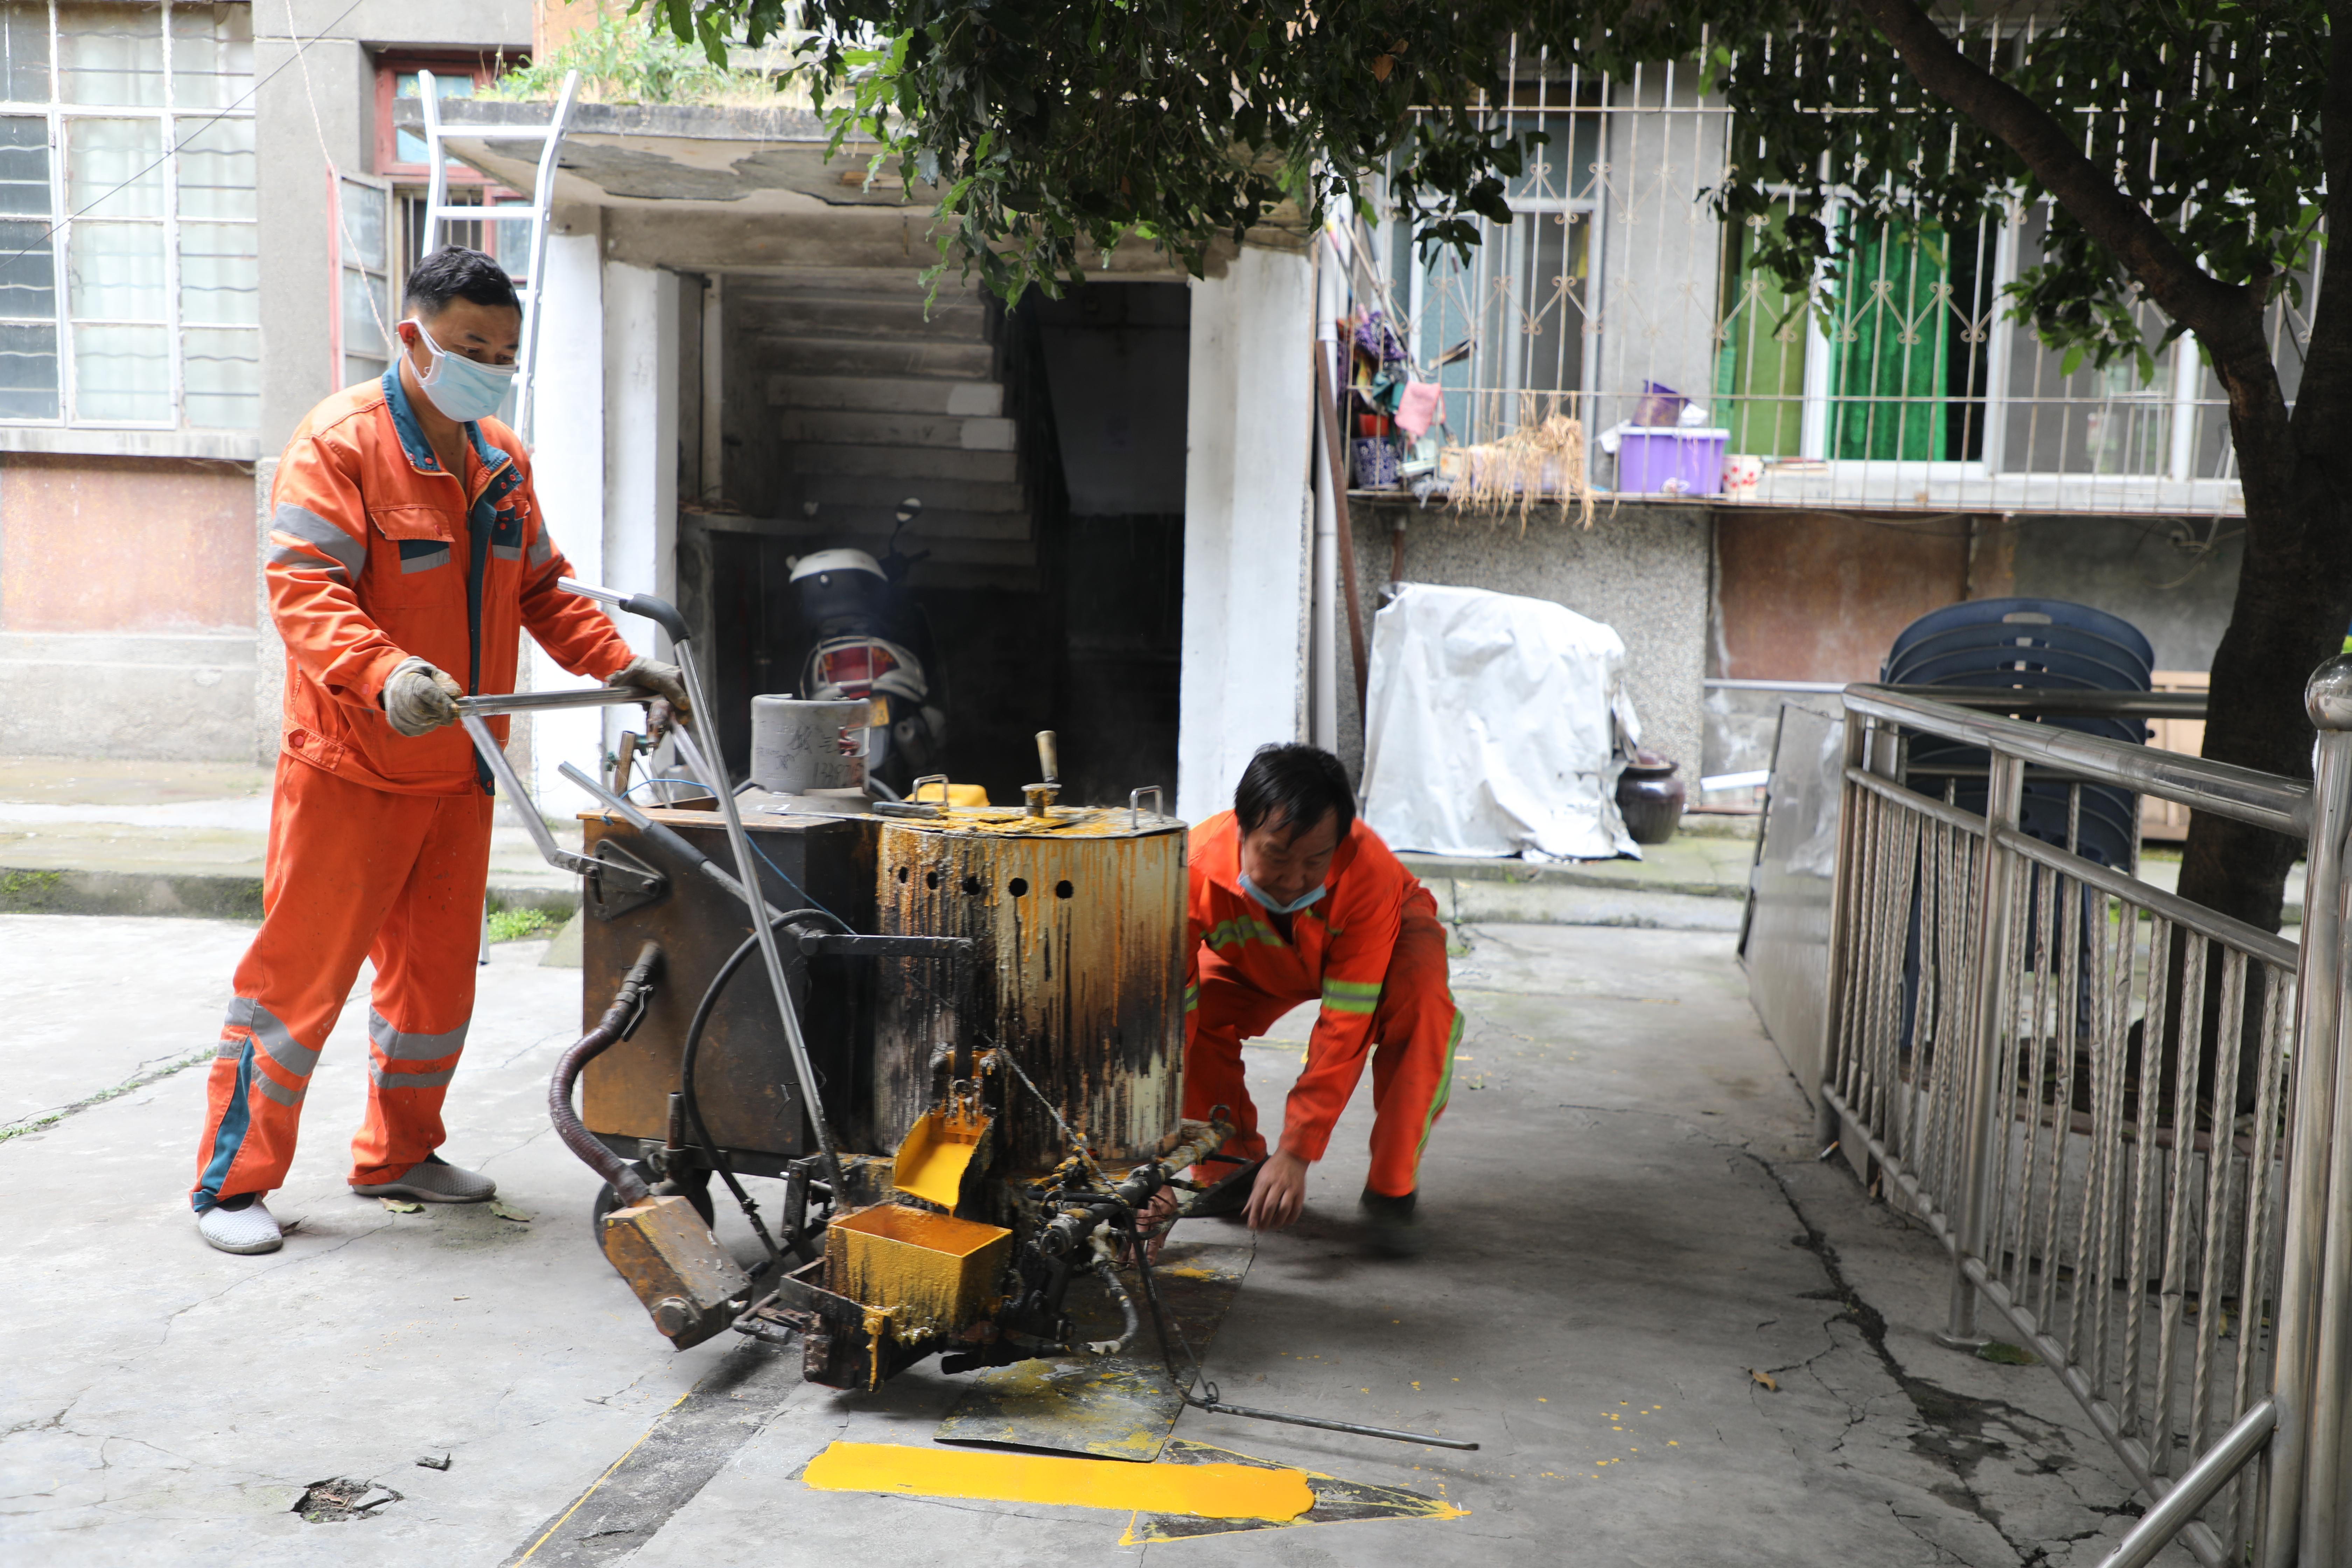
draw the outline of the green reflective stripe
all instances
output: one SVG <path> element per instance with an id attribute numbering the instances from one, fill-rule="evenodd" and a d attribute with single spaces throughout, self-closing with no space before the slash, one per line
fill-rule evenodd
<path id="1" fill-rule="evenodd" d="M 1240 946 L 1254 941 L 1278 947 L 1286 945 L 1271 926 L 1252 917 L 1243 916 L 1223 921 L 1206 931 L 1202 939 L 1213 950 L 1219 951 Z"/>
<path id="2" fill-rule="evenodd" d="M 1327 998 L 1337 996 L 1353 999 L 1377 999 L 1383 988 L 1384 982 L 1353 982 L 1327 977 L 1323 983 L 1323 993 Z"/>
<path id="3" fill-rule="evenodd" d="M 1455 1052 L 1464 1033 L 1464 1017 L 1457 1006 L 1445 1047 L 1444 1068 L 1426 1117 L 1421 1139 L 1416 1146 L 1416 1162 L 1425 1147 L 1435 1122 L 1448 1100 Z"/>
<path id="4" fill-rule="evenodd" d="M 1198 984 L 1186 985 L 1184 992 L 1184 1010 L 1189 1013 L 1196 1010 L 1199 1005 L 1200 988 Z"/>
<path id="5" fill-rule="evenodd" d="M 1367 999 L 1336 997 L 1326 994 L 1321 1004 L 1323 1011 L 1348 1015 L 1365 1016 L 1374 1014 L 1378 1005 L 1378 998 Z"/>

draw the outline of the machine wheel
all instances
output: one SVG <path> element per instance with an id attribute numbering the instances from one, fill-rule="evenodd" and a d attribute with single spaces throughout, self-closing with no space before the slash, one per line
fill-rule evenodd
<path id="1" fill-rule="evenodd" d="M 707 1226 L 713 1224 L 716 1208 L 709 1190 L 710 1173 L 702 1172 L 687 1174 L 678 1184 L 690 1203 Z M 605 1217 L 621 1205 L 618 1194 L 609 1183 L 600 1186 L 592 1206 L 592 1237 L 602 1250 L 601 1237 Z M 631 1168 L 650 1184 L 656 1179 L 644 1162 L 630 1162 Z"/>

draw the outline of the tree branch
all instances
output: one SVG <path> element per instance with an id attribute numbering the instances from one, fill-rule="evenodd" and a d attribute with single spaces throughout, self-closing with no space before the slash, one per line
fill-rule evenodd
<path id="1" fill-rule="evenodd" d="M 1922 85 L 2009 147 L 2047 188 L 2053 199 L 2116 257 L 2165 313 L 2197 334 L 2220 361 L 2242 362 L 2249 353 L 2269 363 L 2260 330 L 2261 300 L 2205 273 L 2162 228 L 2084 154 L 2063 125 L 2038 103 L 1966 56 L 1915 0 L 1853 0 L 1854 8 L 1893 44 L 1906 67 Z"/>

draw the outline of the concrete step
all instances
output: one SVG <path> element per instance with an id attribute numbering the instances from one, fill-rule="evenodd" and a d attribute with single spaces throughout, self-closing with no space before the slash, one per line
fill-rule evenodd
<path id="1" fill-rule="evenodd" d="M 868 339 L 760 332 L 751 342 L 774 373 L 791 375 L 870 377 L 923 376 L 968 381 L 986 381 L 994 370 L 994 348 L 986 342 L 896 339 Z"/>
<path id="2" fill-rule="evenodd" d="M 962 417 L 992 417 L 1003 415 L 1004 389 L 993 382 L 959 382 L 928 378 L 797 376 L 778 374 L 769 377 L 766 398 L 772 406 L 819 410 L 942 414 Z"/>
<path id="3" fill-rule="evenodd" d="M 793 517 L 774 521 L 762 531 L 779 537 L 833 542 L 870 550 L 885 544 L 897 527 L 895 503 L 830 505 L 821 503 L 815 518 Z M 922 516 L 900 536 L 910 549 L 923 542 L 951 539 L 1025 540 L 1031 536 L 1031 519 L 1025 511 L 961 511 L 927 507 Z"/>
<path id="4" fill-rule="evenodd" d="M 895 447 L 876 446 L 800 443 L 782 448 L 787 470 L 799 475 L 872 476 L 911 480 L 950 479 L 986 483 L 1013 483 L 1021 477 L 1018 453 L 1003 451 L 971 451 L 938 447 Z M 904 493 L 920 493 L 919 487 Z"/>
<path id="5" fill-rule="evenodd" d="M 837 338 L 877 338 L 987 342 L 987 321 L 978 306 L 941 304 L 927 312 L 921 301 L 850 295 L 793 294 L 775 297 L 742 306 L 742 319 L 754 331 Z"/>
<path id="6" fill-rule="evenodd" d="M 802 503 L 814 501 L 826 507 L 851 506 L 890 510 L 904 498 L 913 496 L 923 501 L 926 520 L 935 513 L 1026 513 L 1027 497 L 1018 481 L 995 483 L 935 479 L 918 483 L 904 476 L 800 475 L 794 486 Z"/>
<path id="7" fill-rule="evenodd" d="M 848 444 L 872 446 L 945 447 L 971 451 L 1016 452 L 1016 423 L 1007 418 L 973 418 L 875 412 L 793 411 L 781 416 L 779 435 L 786 443 Z"/>

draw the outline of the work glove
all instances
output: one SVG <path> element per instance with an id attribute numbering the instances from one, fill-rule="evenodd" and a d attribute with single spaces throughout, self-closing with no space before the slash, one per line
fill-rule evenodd
<path id="1" fill-rule="evenodd" d="M 667 700 L 679 719 L 691 724 L 693 717 L 681 669 L 678 666 L 637 656 L 610 679 L 609 685 L 620 687 L 633 687 Z"/>
<path id="2" fill-rule="evenodd" d="M 382 703 L 390 723 L 400 735 L 414 738 L 458 721 L 455 700 L 463 694 L 463 689 L 449 676 L 421 658 L 410 657 L 396 667 L 383 687 Z"/>

